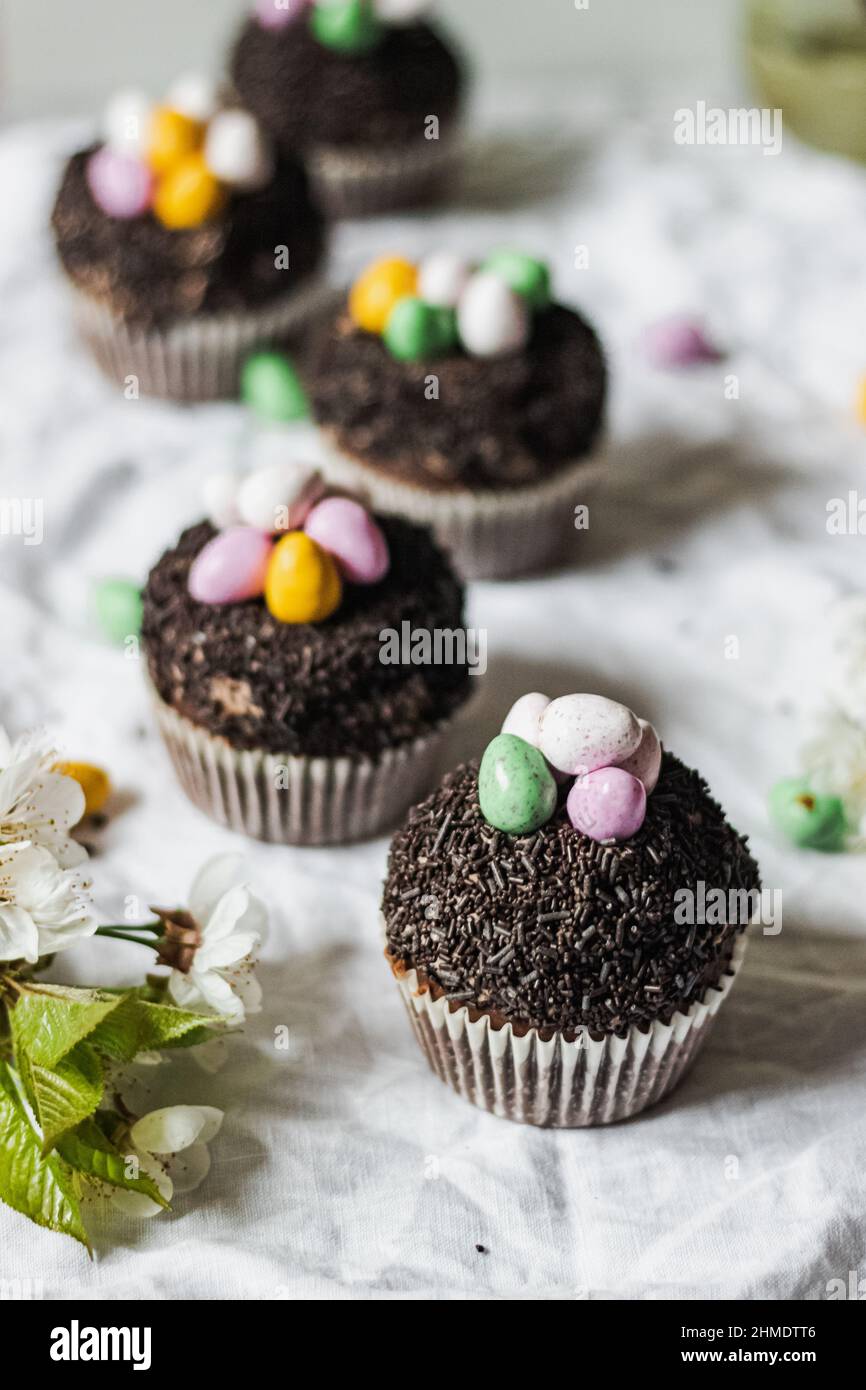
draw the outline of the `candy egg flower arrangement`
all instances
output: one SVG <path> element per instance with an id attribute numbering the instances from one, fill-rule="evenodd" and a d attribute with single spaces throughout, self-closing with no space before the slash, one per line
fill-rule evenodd
<path id="1" fill-rule="evenodd" d="M 189 570 L 189 594 L 198 602 L 214 605 L 230 604 L 263 597 L 269 613 L 279 622 L 296 624 L 322 622 L 336 612 L 341 602 L 344 584 L 375 585 L 388 573 L 390 561 L 387 542 L 380 526 L 361 503 L 347 496 L 328 495 L 316 470 L 288 462 L 255 471 L 243 479 L 223 474 L 215 475 L 204 485 L 209 517 L 218 532 L 200 551 Z"/>
<path id="2" fill-rule="evenodd" d="M 95 203 L 110 217 L 127 221 L 151 212 L 163 226 L 174 231 L 199 226 L 218 213 L 231 193 L 252 193 L 265 186 L 274 174 L 274 156 L 268 139 L 250 112 L 224 105 L 218 85 L 203 75 L 187 74 L 171 87 L 164 104 L 153 104 L 140 91 L 122 91 L 110 99 L 102 120 L 102 143 L 90 157 L 87 166 L 87 183 Z"/>
<path id="3" fill-rule="evenodd" d="M 546 264 L 522 252 L 503 250 L 491 254 L 479 267 L 447 251 L 434 252 L 418 265 L 398 257 L 383 257 L 367 267 L 352 286 L 349 298 L 349 315 L 356 326 L 366 332 L 380 336 L 393 358 L 410 362 L 432 359 L 460 349 L 476 358 L 495 358 L 523 349 L 531 336 L 533 315 L 550 304 L 550 275 Z"/>
<path id="4" fill-rule="evenodd" d="M 599 842 L 622 842 L 635 836 L 645 822 L 647 799 L 657 785 L 663 751 L 654 727 L 620 703 L 595 694 L 571 694 L 552 700 L 537 691 L 522 696 L 507 714 L 500 733 L 489 744 L 481 760 L 478 777 L 479 804 L 486 821 L 495 828 L 511 835 L 531 834 L 551 819 L 559 802 L 559 787 L 571 783 L 564 804 L 573 829 Z"/>

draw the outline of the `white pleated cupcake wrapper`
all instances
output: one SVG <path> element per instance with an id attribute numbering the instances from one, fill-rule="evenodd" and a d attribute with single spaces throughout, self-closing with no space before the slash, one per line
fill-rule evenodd
<path id="1" fill-rule="evenodd" d="M 322 470 L 332 484 L 362 493 L 374 510 L 401 515 L 431 528 L 463 577 L 468 580 L 510 578 L 549 567 L 567 557 L 568 544 L 581 534 L 575 527 L 574 507 L 586 503 L 606 467 L 606 443 L 600 442 L 591 453 L 558 469 L 555 476 L 535 486 L 479 492 L 437 493 L 394 480 L 336 450 L 322 437 Z"/>
<path id="2" fill-rule="evenodd" d="M 460 160 L 461 139 L 457 133 L 451 133 L 439 139 L 416 143 L 409 151 L 370 148 L 348 149 L 335 146 L 320 146 L 308 152 L 306 164 L 314 199 L 323 210 L 332 217 L 361 217 L 414 204 L 428 196 L 433 197 L 456 170 Z"/>
<path id="3" fill-rule="evenodd" d="M 266 306 L 246 313 L 200 315 L 161 329 L 144 329 L 126 323 L 105 305 L 78 290 L 72 289 L 73 316 L 78 330 L 104 373 L 123 387 L 134 377 L 142 394 L 193 402 L 237 397 L 242 362 L 252 350 L 273 343 L 298 330 L 327 307 L 333 294 L 321 279 L 312 276 L 297 289 Z"/>
<path id="4" fill-rule="evenodd" d="M 371 758 L 282 756 L 255 750 L 238 750 L 187 720 L 166 704 L 150 686 L 159 729 L 182 787 L 191 802 L 217 822 L 246 835 L 271 842 L 307 846 L 338 844 L 370 838 L 394 827 L 410 806 L 424 797 L 435 779 L 442 747 L 456 719 L 464 717 L 470 700 L 449 720 L 438 725 L 428 734 Z"/>
<path id="5" fill-rule="evenodd" d="M 420 989 L 414 969 L 397 979 L 416 1036 L 434 1072 L 468 1101 L 499 1116 L 542 1127 L 572 1128 L 607 1124 L 635 1115 L 670 1093 L 688 1070 L 706 1040 L 723 1000 L 730 991 L 745 954 L 746 937 L 738 937 L 728 971 L 702 1003 L 694 1003 L 686 1013 L 677 1013 L 669 1025 L 656 1020 L 646 1033 L 633 1026 L 624 1038 L 611 1036 L 597 1042 L 584 1032 L 571 1042 L 558 1035 L 544 1042 L 535 1028 L 518 1037 L 509 1024 L 494 1030 L 486 1014 L 473 1023 L 466 1005 L 452 1011 L 444 999 L 434 999 L 428 989 Z"/>

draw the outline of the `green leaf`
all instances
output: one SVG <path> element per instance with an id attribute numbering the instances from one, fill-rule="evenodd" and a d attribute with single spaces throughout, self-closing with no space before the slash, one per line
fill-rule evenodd
<path id="1" fill-rule="evenodd" d="M 40 1066 L 24 1053 L 18 1053 L 19 1067 L 43 1135 L 43 1152 L 53 1148 L 61 1136 L 92 1114 L 97 1108 L 103 1096 L 103 1070 L 99 1055 L 89 1043 L 78 1043 L 53 1069 Z"/>
<path id="2" fill-rule="evenodd" d="M 128 993 L 112 1013 L 101 1021 L 89 1038 L 89 1043 L 113 1061 L 130 1062 L 139 1052 L 196 1045 L 210 1037 L 212 1020 L 205 1016 L 183 1010 L 167 1004 L 156 1004 L 143 999 L 136 993 Z"/>
<path id="3" fill-rule="evenodd" d="M 21 985 L 21 992 L 11 1012 L 12 1034 L 17 1054 L 26 1053 L 31 1060 L 41 1066 L 52 1068 L 78 1043 L 85 1038 L 113 1011 L 121 1004 L 124 996 L 93 989 L 81 989 L 52 984 L 44 985 L 30 981 Z"/>
<path id="4" fill-rule="evenodd" d="M 74 1179 L 70 1171 L 56 1154 L 44 1155 L 23 1103 L 13 1072 L 5 1063 L 0 1063 L 0 1200 L 40 1225 L 71 1236 L 91 1250 L 73 1187 Z"/>
<path id="5" fill-rule="evenodd" d="M 145 1195 L 164 1208 L 169 1205 L 161 1194 L 155 1182 L 144 1173 L 136 1178 L 128 1175 L 126 1157 L 104 1133 L 95 1119 L 87 1119 L 73 1131 L 65 1135 L 58 1144 L 58 1151 L 72 1169 L 90 1179 L 95 1179 L 116 1187 Z"/>

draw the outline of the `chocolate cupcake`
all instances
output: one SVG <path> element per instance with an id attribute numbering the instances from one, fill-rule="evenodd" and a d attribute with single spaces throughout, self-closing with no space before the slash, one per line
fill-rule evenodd
<path id="1" fill-rule="evenodd" d="M 589 490 L 601 469 L 606 367 L 596 333 L 578 313 L 551 301 L 547 266 L 519 252 L 495 252 L 479 270 L 451 253 L 435 253 L 418 266 L 394 257 L 370 265 L 354 285 L 347 305 L 321 324 L 314 339 L 307 373 L 313 415 L 322 435 L 326 473 L 338 483 L 363 490 L 378 510 L 400 513 L 431 526 L 465 578 L 505 578 L 548 566 L 559 558 L 580 525 Z"/>
<path id="2" fill-rule="evenodd" d="M 669 1093 L 692 1063 L 740 966 L 745 947 L 744 929 L 759 904 L 759 872 L 744 839 L 732 829 L 701 777 L 661 747 L 652 727 L 615 702 L 580 694 L 552 701 L 536 693 L 521 699 L 480 762 L 462 765 L 413 811 L 392 842 L 383 906 L 389 960 L 419 1042 L 436 1074 L 474 1104 L 508 1118 L 542 1126 L 573 1127 L 612 1122 L 636 1114 Z"/>
<path id="3" fill-rule="evenodd" d="M 294 332 L 323 304 L 323 287 L 316 274 L 325 245 L 321 218 L 310 199 L 303 165 L 286 151 L 278 154 L 249 111 L 224 106 L 216 86 L 203 78 L 188 75 L 172 88 L 164 105 L 156 106 L 134 91 L 121 93 L 110 102 L 103 121 L 103 141 L 74 154 L 66 165 L 53 210 L 52 225 L 59 258 L 73 292 L 73 311 L 82 337 L 107 375 L 130 388 L 183 401 L 235 396 L 242 360 L 251 349 Z"/>
<path id="4" fill-rule="evenodd" d="M 316 198 L 330 217 L 365 216 L 430 201 L 442 190 L 456 163 L 458 119 L 464 81 L 460 63 L 443 37 L 420 18 L 431 8 L 431 0 L 261 0 L 237 40 L 231 60 L 231 77 L 241 98 L 283 148 L 303 150 Z"/>
<path id="5" fill-rule="evenodd" d="M 426 530 L 395 518 L 374 518 L 351 498 L 327 495 L 316 476 L 299 467 L 278 465 L 247 476 L 233 488 L 225 476 L 212 481 L 207 491 L 213 518 L 189 528 L 152 569 L 145 588 L 142 636 L 159 725 L 183 788 L 193 801 L 216 820 L 260 839 L 297 844 L 339 843 L 369 837 L 390 826 L 429 785 L 446 730 L 470 693 L 469 667 L 458 645 L 441 664 L 423 664 L 417 649 L 405 661 L 392 639 L 408 632 L 456 631 L 463 622 L 463 588 Z"/>

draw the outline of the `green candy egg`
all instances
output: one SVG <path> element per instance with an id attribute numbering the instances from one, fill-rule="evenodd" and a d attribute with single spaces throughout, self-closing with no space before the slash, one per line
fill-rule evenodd
<path id="1" fill-rule="evenodd" d="M 447 307 L 432 306 L 434 318 L 435 330 L 438 341 L 437 353 L 444 355 L 456 348 L 459 336 L 458 332 L 456 310 Z"/>
<path id="2" fill-rule="evenodd" d="M 95 616 L 109 642 L 121 645 L 129 636 L 139 636 L 142 620 L 142 595 L 139 587 L 129 581 L 118 579 L 108 579 L 98 582 L 93 589 L 92 599 Z"/>
<path id="3" fill-rule="evenodd" d="M 517 251 L 502 249 L 490 255 L 484 263 L 483 269 L 496 273 L 517 293 L 526 299 L 533 310 L 544 309 L 550 302 L 551 294 L 549 269 L 545 263 Z"/>
<path id="4" fill-rule="evenodd" d="M 797 846 L 811 848 L 830 853 L 839 851 L 843 848 L 846 831 L 846 818 L 843 803 L 839 797 L 814 793 L 805 779 L 783 779 L 772 788 L 769 799 L 769 809 L 772 818 L 785 835 Z"/>
<path id="5" fill-rule="evenodd" d="M 313 8 L 310 21 L 313 35 L 320 44 L 337 52 L 349 55 L 366 53 L 378 45 L 384 34 L 384 26 L 378 18 L 368 0 L 345 0 L 341 3 L 334 3 L 317 3 Z"/>
<path id="6" fill-rule="evenodd" d="M 260 417 L 269 421 L 288 422 L 308 417 L 309 410 L 307 397 L 297 372 L 289 359 L 281 353 L 270 351 L 259 351 L 247 358 L 241 373 L 241 400 Z"/>
<path id="7" fill-rule="evenodd" d="M 517 835 L 531 833 L 549 820 L 555 810 L 557 799 L 556 783 L 543 755 L 529 743 L 513 734 L 499 734 L 487 746 L 481 761 L 478 779 L 479 804 L 485 819 L 498 830 Z"/>
<path id="8" fill-rule="evenodd" d="M 440 311 L 415 296 L 405 296 L 395 303 L 387 319 L 383 334 L 385 344 L 392 356 L 403 361 L 416 361 L 439 355 L 445 350 L 444 341 L 445 329 Z"/>

